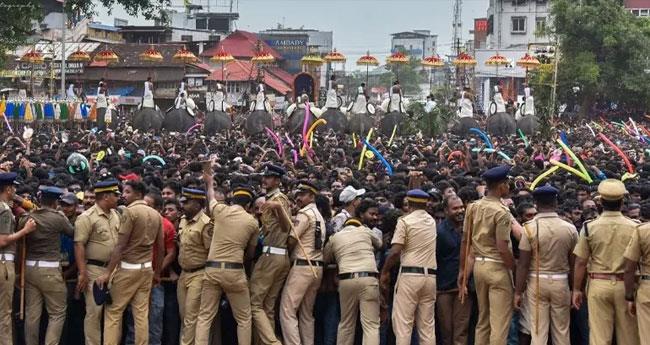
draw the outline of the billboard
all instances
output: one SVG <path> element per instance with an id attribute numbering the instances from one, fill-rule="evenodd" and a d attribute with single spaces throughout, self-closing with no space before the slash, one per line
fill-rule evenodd
<path id="1" fill-rule="evenodd" d="M 278 52 L 287 60 L 300 60 L 308 51 L 308 47 L 309 37 L 305 34 L 299 34 L 295 35 L 287 34 L 265 34 L 263 33 L 259 35 L 267 44 Z"/>

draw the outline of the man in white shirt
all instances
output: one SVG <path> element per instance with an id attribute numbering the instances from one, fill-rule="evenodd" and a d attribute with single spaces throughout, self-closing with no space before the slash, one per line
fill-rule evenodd
<path id="1" fill-rule="evenodd" d="M 331 219 L 331 230 L 335 233 L 342 229 L 344 224 L 347 219 L 355 216 L 356 210 L 361 202 L 361 196 L 365 194 L 365 189 L 358 189 L 358 190 L 351 186 L 346 186 L 340 194 L 339 201 L 344 204 L 344 208 L 336 215 Z"/>

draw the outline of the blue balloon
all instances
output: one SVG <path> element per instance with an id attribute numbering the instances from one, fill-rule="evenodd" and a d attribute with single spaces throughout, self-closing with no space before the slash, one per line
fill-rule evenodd
<path id="1" fill-rule="evenodd" d="M 475 133 L 481 137 L 481 138 L 485 143 L 488 147 L 488 148 L 493 149 L 493 145 L 487 135 L 479 129 L 477 128 L 470 128 L 470 131 Z"/>
<path id="2" fill-rule="evenodd" d="M 392 167 L 386 160 L 379 152 L 376 148 L 369 144 L 366 140 L 362 138 L 363 142 L 367 147 L 370 150 L 375 154 L 384 165 L 385 166 L 389 176 L 393 176 L 393 171 Z"/>

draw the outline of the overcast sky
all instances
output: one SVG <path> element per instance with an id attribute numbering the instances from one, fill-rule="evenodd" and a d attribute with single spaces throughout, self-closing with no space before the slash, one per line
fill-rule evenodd
<path id="1" fill-rule="evenodd" d="M 452 41 L 453 0 L 239 0 L 238 9 L 241 18 L 235 24 L 237 29 L 255 32 L 276 27 L 279 22 L 288 27 L 297 28 L 301 27 L 334 32 L 334 46 L 348 57 L 348 66 L 352 66 L 357 58 L 368 50 L 382 61 L 390 50 L 390 34 L 396 32 L 424 29 L 438 35 L 438 50 L 441 55 L 450 52 Z M 469 31 L 472 27 L 474 18 L 485 17 L 489 0 L 463 0 L 462 14 L 463 22 L 463 40 L 470 38 Z M 112 25 L 114 17 L 128 19 L 130 24 L 147 24 L 140 18 L 129 17 L 119 8 L 114 8 L 111 16 L 106 9 L 100 8 L 98 21 Z M 229 0 L 211 0 L 212 7 L 226 5 Z M 208 0 L 193 0 L 193 4 L 201 4 L 205 7 Z M 178 5 L 183 5 L 181 0 L 173 0 Z"/>

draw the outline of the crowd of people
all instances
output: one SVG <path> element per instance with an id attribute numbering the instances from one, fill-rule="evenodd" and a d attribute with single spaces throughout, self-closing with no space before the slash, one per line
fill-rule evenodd
<path id="1" fill-rule="evenodd" d="M 556 123 L 551 136 L 490 138 L 490 151 L 481 137 L 442 135 L 430 139 L 419 134 L 388 137 L 377 136 L 369 142 L 378 152 L 367 156 L 357 134 L 317 133 L 305 155 L 282 154 L 303 144 L 299 136 L 288 136 L 281 151 L 267 135 L 249 136 L 237 129 L 217 134 L 140 133 L 121 121 L 114 130 L 85 129 L 77 124 L 41 123 L 29 129 L 17 124 L 0 132 L 0 333 L 0 344 L 272 344 L 337 345 L 366 344 L 547 344 L 609 344 L 643 344 L 648 320 L 648 256 L 650 248 L 645 221 L 650 220 L 648 137 L 599 119 L 592 122 Z M 606 134 L 618 151 L 598 137 L 593 130 Z M 560 138 L 576 157 L 566 154 L 556 140 Z M 555 169 L 554 160 L 576 169 Z M 555 172 L 539 182 L 535 178 L 551 169 Z M 587 173 L 574 173 L 580 163 Z"/>

